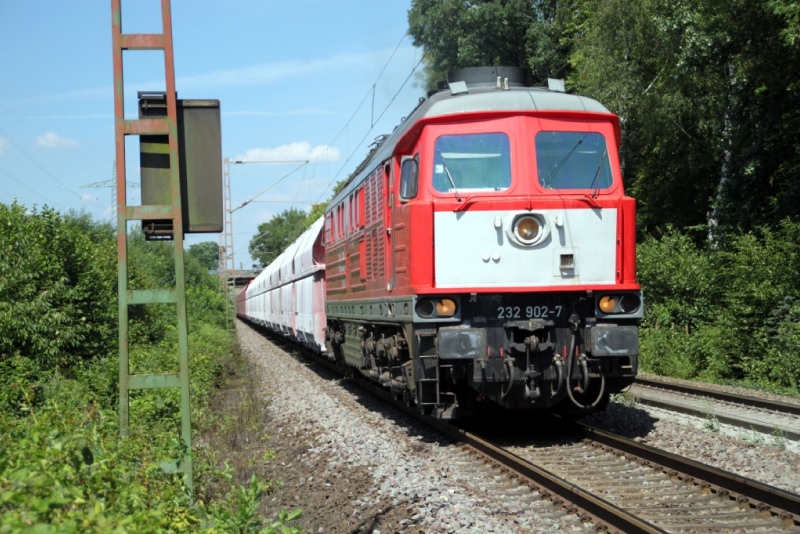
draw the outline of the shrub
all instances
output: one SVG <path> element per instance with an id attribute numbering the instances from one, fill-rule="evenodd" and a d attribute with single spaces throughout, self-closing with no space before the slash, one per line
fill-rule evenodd
<path id="1" fill-rule="evenodd" d="M 116 334 L 116 256 L 111 236 L 106 226 L 89 223 L 84 215 L 61 216 L 49 208 L 29 211 L 16 203 L 10 206 L 0 204 L 0 326 L 0 359 L 17 353 L 33 360 L 43 368 L 70 367 L 82 359 L 105 354 L 113 344 Z"/>
<path id="2" fill-rule="evenodd" d="M 639 274 L 645 297 L 645 318 L 643 322 L 640 358 L 643 370 L 687 378 L 698 377 L 707 380 L 737 380 L 768 387 L 787 388 L 796 392 L 800 378 L 800 308 L 797 303 L 800 299 L 800 224 L 784 221 L 777 230 L 763 229 L 740 235 L 727 235 L 717 243 L 700 246 L 687 236 L 672 230 L 658 239 L 649 236 L 638 249 Z"/>

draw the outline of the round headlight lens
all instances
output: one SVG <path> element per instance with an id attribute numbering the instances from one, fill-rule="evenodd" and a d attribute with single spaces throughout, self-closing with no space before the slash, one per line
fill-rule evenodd
<path id="1" fill-rule="evenodd" d="M 425 299 L 417 302 L 416 306 L 416 310 L 417 314 L 421 317 L 426 318 L 432 317 L 435 311 L 436 307 L 433 301 L 429 299 Z"/>
<path id="2" fill-rule="evenodd" d="M 620 302 L 620 308 L 623 313 L 632 313 L 636 311 L 639 307 L 641 302 L 638 295 L 632 294 L 626 294 L 621 297 Z"/>
<path id="3" fill-rule="evenodd" d="M 451 299 L 444 298 L 436 301 L 436 305 L 435 307 L 437 315 L 441 317 L 452 317 L 456 312 L 456 303 Z"/>
<path id="4" fill-rule="evenodd" d="M 520 241 L 527 244 L 530 244 L 536 241 L 539 237 L 541 233 L 541 224 L 536 218 L 529 216 L 523 216 L 516 221 L 515 228 L 515 232 Z"/>
<path id="5" fill-rule="evenodd" d="M 598 303 L 599 309 L 604 313 L 608 314 L 613 313 L 616 306 L 616 299 L 611 295 L 606 295 L 601 297 Z"/>

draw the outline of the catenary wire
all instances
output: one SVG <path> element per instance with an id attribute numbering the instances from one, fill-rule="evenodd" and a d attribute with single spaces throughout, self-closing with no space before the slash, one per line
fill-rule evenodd
<path id="1" fill-rule="evenodd" d="M 80 199 L 80 195 L 71 189 L 48 170 L 19 145 L 1 126 L 0 128 L 0 132 L 9 142 L 13 146 L 47 176 L 58 184 L 63 188 Z M 2 108 L 19 120 L 16 116 L 12 114 L 4 107 Z"/>
<path id="2" fill-rule="evenodd" d="M 63 206 L 37 191 L 34 190 L 29 187 L 23 182 L 18 179 L 11 173 L 7 170 L 1 167 L 0 168 L 0 172 L 4 175 L 9 179 L 27 191 L 40 197 L 53 205 Z"/>
<path id="3" fill-rule="evenodd" d="M 374 124 L 366 132 L 356 147 L 350 154 L 331 180 L 329 182 L 323 192 L 319 197 L 318 202 L 321 201 L 325 194 L 347 165 L 367 137 L 374 128 Z M 423 54 L 413 68 L 407 77 L 393 96 L 390 101 L 385 107 L 375 122 L 379 122 L 382 117 L 392 104 L 403 89 L 409 80 L 414 74 L 419 66 L 425 60 L 425 54 Z"/>

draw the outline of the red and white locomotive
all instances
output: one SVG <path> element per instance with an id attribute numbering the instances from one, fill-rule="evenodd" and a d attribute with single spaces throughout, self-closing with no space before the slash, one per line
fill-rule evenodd
<path id="1" fill-rule="evenodd" d="M 331 202 L 325 216 L 257 277 L 239 297 L 239 315 L 304 342 L 351 372 L 360 372 L 437 417 L 450 418 L 493 402 L 510 409 L 587 410 L 603 407 L 611 393 L 619 392 L 635 380 L 638 354 L 638 323 L 643 311 L 641 290 L 635 279 L 635 200 L 624 195 L 618 156 L 620 133 L 618 118 L 595 100 L 525 85 L 523 71 L 505 66 L 457 70 L 443 88 L 425 100 L 361 164 L 351 180 Z"/>

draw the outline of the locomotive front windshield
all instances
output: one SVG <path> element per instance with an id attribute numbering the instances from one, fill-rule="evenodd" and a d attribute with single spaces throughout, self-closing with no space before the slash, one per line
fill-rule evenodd
<path id="1" fill-rule="evenodd" d="M 441 192 L 452 192 L 454 188 L 458 190 L 485 190 L 496 191 L 507 189 L 511 183 L 509 138 L 503 133 L 484 133 L 480 134 L 452 135 L 441 136 L 436 140 L 433 182 L 435 190 Z"/>
<path id="2" fill-rule="evenodd" d="M 541 131 L 535 137 L 536 158 L 539 182 L 545 189 L 590 189 L 595 190 L 608 188 L 613 183 L 607 145 L 603 135 L 592 132 L 567 132 Z"/>

